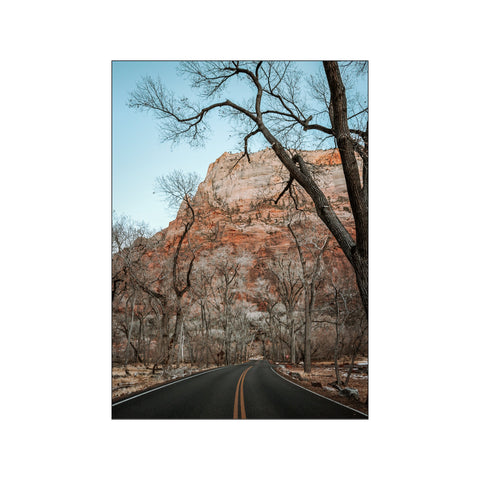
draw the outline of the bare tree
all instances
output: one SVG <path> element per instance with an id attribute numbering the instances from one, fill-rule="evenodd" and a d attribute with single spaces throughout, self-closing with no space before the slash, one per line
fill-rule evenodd
<path id="1" fill-rule="evenodd" d="M 116 315 L 112 314 L 113 328 L 124 333 L 126 340 L 123 363 L 126 373 L 128 373 L 129 348 L 135 352 L 135 359 L 142 361 L 137 349 L 132 339 L 133 328 L 138 311 L 140 295 L 139 289 L 134 280 L 141 268 L 142 258 L 147 248 L 147 238 L 153 234 L 145 222 L 136 222 L 124 215 L 119 217 L 114 211 L 112 226 L 112 306 L 113 312 L 121 303 L 124 314 L 116 325 Z"/>
<path id="2" fill-rule="evenodd" d="M 242 301 L 237 300 L 234 304 L 231 310 L 232 334 L 232 339 L 235 347 L 233 353 L 232 352 L 233 363 L 244 362 L 247 360 L 248 346 L 255 338 L 257 332 L 252 326 L 249 317 L 249 305 Z"/>
<path id="3" fill-rule="evenodd" d="M 194 277 L 194 281 L 192 281 L 192 294 L 200 309 L 200 328 L 202 339 L 202 358 L 206 366 L 209 367 L 209 358 L 214 356 L 211 350 L 210 332 L 211 328 L 211 316 L 209 299 L 211 295 L 211 291 L 214 272 L 208 258 L 202 257 L 197 263 L 193 273 Z"/>
<path id="4" fill-rule="evenodd" d="M 351 325 L 351 334 L 350 357 L 350 363 L 346 378 L 344 382 L 344 386 L 348 386 L 349 381 L 354 367 L 356 358 L 367 346 L 368 341 L 367 337 L 368 327 L 368 322 L 366 316 L 363 312 L 357 312 L 360 318 Z"/>
<path id="5" fill-rule="evenodd" d="M 232 344 L 232 339 L 235 332 L 235 323 L 236 317 L 241 318 L 243 324 L 243 318 L 238 311 L 234 312 L 234 305 L 238 302 L 238 298 L 244 288 L 244 284 L 245 272 L 251 262 L 250 256 L 245 255 L 235 256 L 231 250 L 223 247 L 217 251 L 215 255 L 209 258 L 215 272 L 211 282 L 211 293 L 209 301 L 219 316 L 224 335 L 225 362 L 227 365 L 233 363 Z"/>
<path id="6" fill-rule="evenodd" d="M 153 232 L 145 222 L 137 222 L 125 215 L 118 215 L 113 212 L 111 241 L 112 239 L 112 302 L 119 290 L 131 276 L 139 266 L 141 259 L 147 248 L 146 238 L 152 236 Z"/>
<path id="7" fill-rule="evenodd" d="M 334 365 L 337 383 L 339 387 L 342 383 L 342 382 L 338 364 L 339 358 L 342 352 L 343 342 L 343 335 L 345 327 L 345 322 L 343 317 L 347 311 L 347 307 L 346 298 L 342 291 L 341 291 L 333 284 L 334 291 L 335 307 L 336 310 L 334 323 L 335 329 L 335 338 L 334 361 Z M 341 305 L 342 301 L 344 305 L 344 314 L 342 314 L 342 309 Z"/>
<path id="8" fill-rule="evenodd" d="M 343 64 L 333 61 L 324 61 L 323 65 L 329 93 L 328 108 L 319 111 L 312 107 L 316 99 L 314 93 L 306 102 L 301 86 L 301 77 L 291 62 L 222 62 L 187 62 L 182 65 L 182 72 L 189 77 L 193 86 L 200 89 L 204 104 L 199 106 L 186 98 L 177 99 L 167 91 L 161 81 L 146 76 L 139 84 L 129 98 L 129 107 L 151 111 L 162 124 L 163 138 L 175 142 L 185 139 L 192 145 L 201 145 L 208 131 L 206 120 L 211 111 L 218 110 L 223 114 L 237 120 L 243 136 L 244 154 L 249 161 L 248 141 L 259 133 L 271 147 L 291 175 L 284 192 L 296 181 L 305 190 L 312 200 L 317 214 L 331 232 L 354 269 L 364 308 L 368 313 L 368 126 L 366 119 L 368 109 L 362 106 L 353 112 L 348 110 L 349 106 L 341 71 L 350 68 L 358 69 L 358 64 L 350 62 Z M 355 222 L 355 236 L 351 235 L 339 219 L 298 149 L 302 144 L 304 137 L 313 133 L 320 139 L 333 138 L 339 150 L 352 212 Z M 253 98 L 243 103 L 234 102 L 227 98 L 221 99 L 233 79 L 244 79 L 252 89 Z M 357 126 L 360 119 L 364 119 L 361 129 Z"/>
<path id="9" fill-rule="evenodd" d="M 321 279 L 321 275 L 324 270 L 323 265 L 322 257 L 328 242 L 328 235 L 323 239 L 321 245 L 315 245 L 314 253 L 307 258 L 307 254 L 303 252 L 307 245 L 302 246 L 298 234 L 296 234 L 290 221 L 287 226 L 294 240 L 299 257 L 301 266 L 301 276 L 303 285 L 305 330 L 304 339 L 304 373 L 311 373 L 311 344 L 312 314 L 316 300 L 316 295 Z M 314 238 L 315 244 L 317 239 Z"/>
<path id="10" fill-rule="evenodd" d="M 273 287 L 285 309 L 285 315 L 287 327 L 289 329 L 290 355 L 292 363 L 296 364 L 296 335 L 297 329 L 295 319 L 294 311 L 303 289 L 303 284 L 301 274 L 298 267 L 298 263 L 286 256 L 274 258 L 266 264 L 267 275 L 271 278 Z"/>
<path id="11" fill-rule="evenodd" d="M 183 329 L 183 320 L 182 299 L 185 294 L 191 287 L 191 275 L 193 264 L 195 260 L 195 253 L 190 250 L 189 254 L 190 258 L 187 262 L 188 265 L 182 275 L 179 270 L 182 247 L 185 243 L 187 236 L 195 221 L 195 212 L 192 199 L 200 180 L 198 175 L 194 173 L 186 173 L 176 170 L 171 173 L 156 179 L 155 192 L 163 195 L 172 207 L 177 207 L 184 206 L 185 210 L 185 214 L 183 228 L 173 255 L 172 272 L 172 286 L 176 296 L 175 307 L 175 326 L 173 335 L 170 341 L 169 347 L 168 362 L 172 361 L 175 348 L 178 348 L 178 341 Z M 177 354 L 177 364 L 180 358 Z"/>
<path id="12" fill-rule="evenodd" d="M 149 309 L 157 350 L 153 358 L 153 364 L 152 374 L 156 373 L 159 362 L 166 363 L 168 357 L 167 353 L 169 334 L 168 330 L 169 320 L 172 315 L 172 303 L 167 273 L 168 262 L 159 257 L 155 259 L 160 262 L 160 270 L 152 270 L 147 267 L 152 260 L 151 255 L 157 249 L 161 247 L 161 239 L 152 238 L 153 233 L 144 222 L 136 222 L 125 216 L 118 216 L 114 213 L 112 232 L 112 298 L 114 311 L 125 312 L 120 318 L 119 322 L 114 328 L 125 336 L 127 342 L 124 354 L 124 362 L 128 362 L 129 348 L 134 352 L 134 359 L 142 361 L 142 356 L 139 352 L 145 348 L 145 323 L 148 319 L 148 315 L 144 315 L 145 308 Z M 150 352 L 143 351 L 143 359 L 145 363 L 150 356 Z M 138 330 L 135 334 L 134 323 L 138 323 Z M 114 323 L 117 316 L 114 312 Z"/>
<path id="13" fill-rule="evenodd" d="M 331 281 L 331 287 L 332 297 L 329 305 L 324 309 L 325 316 L 318 322 L 332 326 L 334 330 L 334 347 L 333 352 L 336 383 L 337 387 L 347 386 L 354 366 L 357 355 L 365 348 L 368 326 L 367 318 L 358 298 L 358 293 L 348 288 L 349 287 L 344 284 Z M 346 378 L 347 379 L 343 380 L 339 364 L 340 358 L 344 355 L 350 355 L 350 363 Z"/>
<path id="14" fill-rule="evenodd" d="M 284 333 L 282 330 L 283 325 L 281 321 L 282 311 L 282 305 L 276 290 L 272 287 L 272 283 L 266 278 L 258 277 L 255 282 L 252 293 L 254 294 L 260 309 L 265 311 L 263 318 L 263 327 L 262 332 L 264 335 L 262 338 L 264 344 L 268 339 L 271 343 L 271 358 L 274 360 L 284 360 L 284 354 L 282 344 Z"/>

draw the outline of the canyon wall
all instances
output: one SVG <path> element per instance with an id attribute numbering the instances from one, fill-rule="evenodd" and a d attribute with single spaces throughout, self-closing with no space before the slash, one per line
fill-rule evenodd
<path id="1" fill-rule="evenodd" d="M 181 255 L 185 268 L 194 251 L 195 256 L 194 271 L 201 265 L 200 258 L 204 263 L 213 262 L 220 252 L 232 258 L 244 258 L 247 280 L 245 287 L 245 295 L 253 303 L 258 302 L 258 293 L 251 292 L 258 277 L 263 275 L 262 267 L 273 259 L 288 256 L 298 261 L 294 240 L 287 226 L 289 222 L 305 249 L 307 260 L 315 255 L 315 248 L 329 238 L 325 254 L 324 288 L 333 282 L 347 285 L 349 289 L 356 290 L 353 271 L 338 245 L 314 211 L 313 203 L 303 192 L 302 187 L 297 186 L 292 195 L 286 193 L 275 203 L 289 178 L 288 173 L 270 148 L 250 154 L 250 161 L 239 153 L 224 153 L 210 165 L 205 179 L 199 186 L 192 202 L 196 213 L 196 219 L 188 237 L 188 245 L 184 244 Z M 338 150 L 302 152 L 305 160 L 338 216 L 354 236 L 354 222 L 351 213 Z M 150 270 L 154 272 L 162 268 L 162 259 L 172 256 L 187 217 L 186 205 L 181 205 L 175 220 L 149 240 Z"/>

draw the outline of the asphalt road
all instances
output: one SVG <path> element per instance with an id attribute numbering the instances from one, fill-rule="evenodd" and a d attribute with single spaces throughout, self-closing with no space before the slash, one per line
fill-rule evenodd
<path id="1" fill-rule="evenodd" d="M 310 392 L 286 380 L 274 372 L 267 361 L 252 361 L 245 364 L 223 367 L 203 373 L 160 387 L 147 393 L 114 403 L 112 407 L 112 419 L 291 419 L 367 419 L 366 415 Z"/>

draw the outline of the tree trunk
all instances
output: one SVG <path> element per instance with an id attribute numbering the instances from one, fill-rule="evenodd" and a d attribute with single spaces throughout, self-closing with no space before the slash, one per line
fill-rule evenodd
<path id="1" fill-rule="evenodd" d="M 338 319 L 335 326 L 336 330 L 336 337 L 334 353 L 334 365 L 337 384 L 339 387 L 341 384 L 341 378 L 338 364 L 339 354 L 339 342 Z"/>
<path id="2" fill-rule="evenodd" d="M 354 269 L 362 301 L 365 311 L 368 316 L 368 207 L 366 195 L 362 188 L 358 166 L 348 124 L 348 119 L 345 89 L 339 71 L 337 62 L 324 62 L 325 70 L 330 89 L 334 123 L 333 128 L 342 162 L 348 193 L 356 228 L 355 241 L 338 218 L 326 197 L 308 171 L 300 155 L 291 157 L 282 145 L 266 127 L 260 119 L 257 123 L 260 131 L 269 143 L 279 159 L 287 169 L 293 178 L 303 187 L 314 203 L 317 214 L 331 232 Z M 296 156 L 297 162 L 293 161 Z"/>
<path id="3" fill-rule="evenodd" d="M 364 334 L 365 330 L 362 330 L 360 334 L 358 335 L 353 344 L 352 347 L 351 359 L 349 368 L 345 382 L 344 381 L 345 386 L 347 386 L 354 367 L 355 361 L 356 358 L 360 350 L 362 345 L 362 341 Z"/>
<path id="4" fill-rule="evenodd" d="M 292 312 L 288 310 L 287 315 L 287 321 L 289 322 L 290 326 L 290 350 L 291 362 L 292 364 L 296 364 L 296 341 L 295 336 L 294 319 L 290 317 L 292 317 Z"/>
<path id="5" fill-rule="evenodd" d="M 165 366 L 167 364 L 168 356 L 168 315 L 163 311 L 160 317 L 159 337 L 159 341 L 157 353 L 152 371 L 152 375 L 154 375 L 159 363 Z"/>
<path id="6" fill-rule="evenodd" d="M 183 321 L 180 327 L 180 334 L 179 349 L 178 353 L 177 364 L 179 365 L 184 362 L 184 326 Z"/>
<path id="7" fill-rule="evenodd" d="M 172 364 L 175 356 L 175 347 L 179 348 L 178 347 L 178 342 L 180 335 L 182 325 L 183 321 L 183 313 L 181 305 L 181 298 L 177 298 L 176 305 L 176 316 L 175 327 L 174 332 L 169 344 L 168 360 L 167 364 L 170 365 Z M 179 358 L 177 354 L 177 365 Z"/>
<path id="8" fill-rule="evenodd" d="M 131 315 L 129 328 L 127 338 L 127 342 L 125 350 L 124 365 L 124 367 L 127 374 L 128 353 L 128 348 L 131 343 L 131 335 L 133 327 L 134 319 L 134 313 L 136 298 L 136 291 L 133 296 Z M 127 311 L 127 304 L 125 307 L 125 311 Z"/>
<path id="9" fill-rule="evenodd" d="M 354 269 L 356 276 L 357 285 L 359 289 L 360 296 L 366 313 L 368 314 L 368 257 L 362 257 L 358 251 L 356 251 L 353 256 L 353 263 Z"/>
<path id="10" fill-rule="evenodd" d="M 338 145 L 345 177 L 349 199 L 355 221 L 356 241 L 350 260 L 355 271 L 357 282 L 365 311 L 368 316 L 368 200 L 367 196 L 368 180 L 364 175 L 364 184 L 362 189 L 362 183 L 355 153 L 354 145 L 348 125 L 347 98 L 337 62 L 323 62 L 331 94 L 331 101 L 333 109 L 334 125 L 332 125 Z"/>
<path id="11" fill-rule="evenodd" d="M 169 318 L 165 312 L 162 317 L 161 322 L 161 326 L 160 353 L 159 357 L 161 360 L 162 364 L 166 365 L 168 358 L 168 346 L 169 332 L 168 334 Z"/>
<path id="12" fill-rule="evenodd" d="M 226 365 L 230 365 L 231 361 L 231 354 L 230 335 L 231 337 L 230 331 L 230 327 L 229 322 L 227 317 L 225 320 L 225 326 L 226 324 L 225 331 L 225 363 Z"/>
<path id="13" fill-rule="evenodd" d="M 310 306 L 310 302 L 307 302 L 307 298 L 305 298 L 305 328 L 304 351 L 304 373 L 311 373 L 311 332 L 312 324 Z"/>
<path id="14" fill-rule="evenodd" d="M 207 316 L 205 305 L 202 299 L 201 304 L 200 302 L 201 312 L 202 330 L 204 330 L 203 343 L 203 353 L 205 365 L 208 369 L 209 363 L 209 332 Z"/>
<path id="15" fill-rule="evenodd" d="M 355 350 L 353 350 L 351 357 L 350 363 L 346 378 L 344 384 L 346 386 L 348 386 L 349 381 L 351 374 L 353 370 L 356 354 Z"/>
<path id="16" fill-rule="evenodd" d="M 341 378 L 338 363 L 339 358 L 340 342 L 340 311 L 338 295 L 338 292 L 335 286 L 335 298 L 337 310 L 336 314 L 335 329 L 336 337 L 335 337 L 334 360 L 334 364 L 337 384 L 340 388 L 341 382 Z"/>
<path id="17" fill-rule="evenodd" d="M 135 346 L 133 342 L 131 340 L 130 342 L 130 346 L 131 346 L 134 353 L 134 359 L 141 363 L 144 363 L 144 361 L 140 355 L 140 354 L 138 350 Z"/>
<path id="18" fill-rule="evenodd" d="M 139 358 L 139 352 L 141 352 L 144 345 L 143 338 L 142 338 L 144 334 L 143 323 L 143 312 L 139 318 L 139 325 L 138 336 L 137 345 L 136 350 L 135 348 L 137 358 Z"/>

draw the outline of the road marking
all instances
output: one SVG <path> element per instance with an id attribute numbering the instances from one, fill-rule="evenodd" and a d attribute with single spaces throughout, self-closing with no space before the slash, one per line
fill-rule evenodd
<path id="1" fill-rule="evenodd" d="M 241 381 L 245 373 L 245 371 L 243 371 L 237 383 L 236 389 L 235 393 L 234 406 L 233 418 L 236 419 L 238 418 L 238 394 Z"/>
<path id="2" fill-rule="evenodd" d="M 304 387 L 293 382 L 279 374 L 276 370 L 271 367 L 270 367 L 272 371 L 284 380 L 306 391 L 316 395 L 324 399 L 332 402 L 351 410 L 364 416 L 368 418 L 368 417 L 369 416 L 362 412 L 348 406 L 342 404 L 336 401 L 329 398 L 323 396 L 319 394 Z"/>
<path id="3" fill-rule="evenodd" d="M 138 397 L 151 393 L 160 389 L 165 388 L 183 381 L 188 380 L 195 377 L 210 373 L 227 367 L 225 366 L 222 367 L 214 368 L 209 370 L 192 375 L 169 383 L 147 391 L 112 404 L 112 408 L 113 407 Z"/>
<path id="4" fill-rule="evenodd" d="M 235 394 L 233 419 L 238 419 L 239 401 L 239 391 L 240 393 L 240 411 L 242 419 L 246 419 L 246 415 L 244 399 L 244 392 L 243 388 L 245 377 L 247 373 L 252 367 L 252 365 L 242 372 L 242 373 L 238 381 Z"/>
<path id="5" fill-rule="evenodd" d="M 242 419 L 246 419 L 246 415 L 244 399 L 244 383 L 246 375 L 249 369 L 253 367 L 249 367 L 245 372 L 244 377 L 243 375 L 242 383 L 240 389 L 240 394 L 241 398 L 240 402 L 241 410 L 241 415 Z"/>

